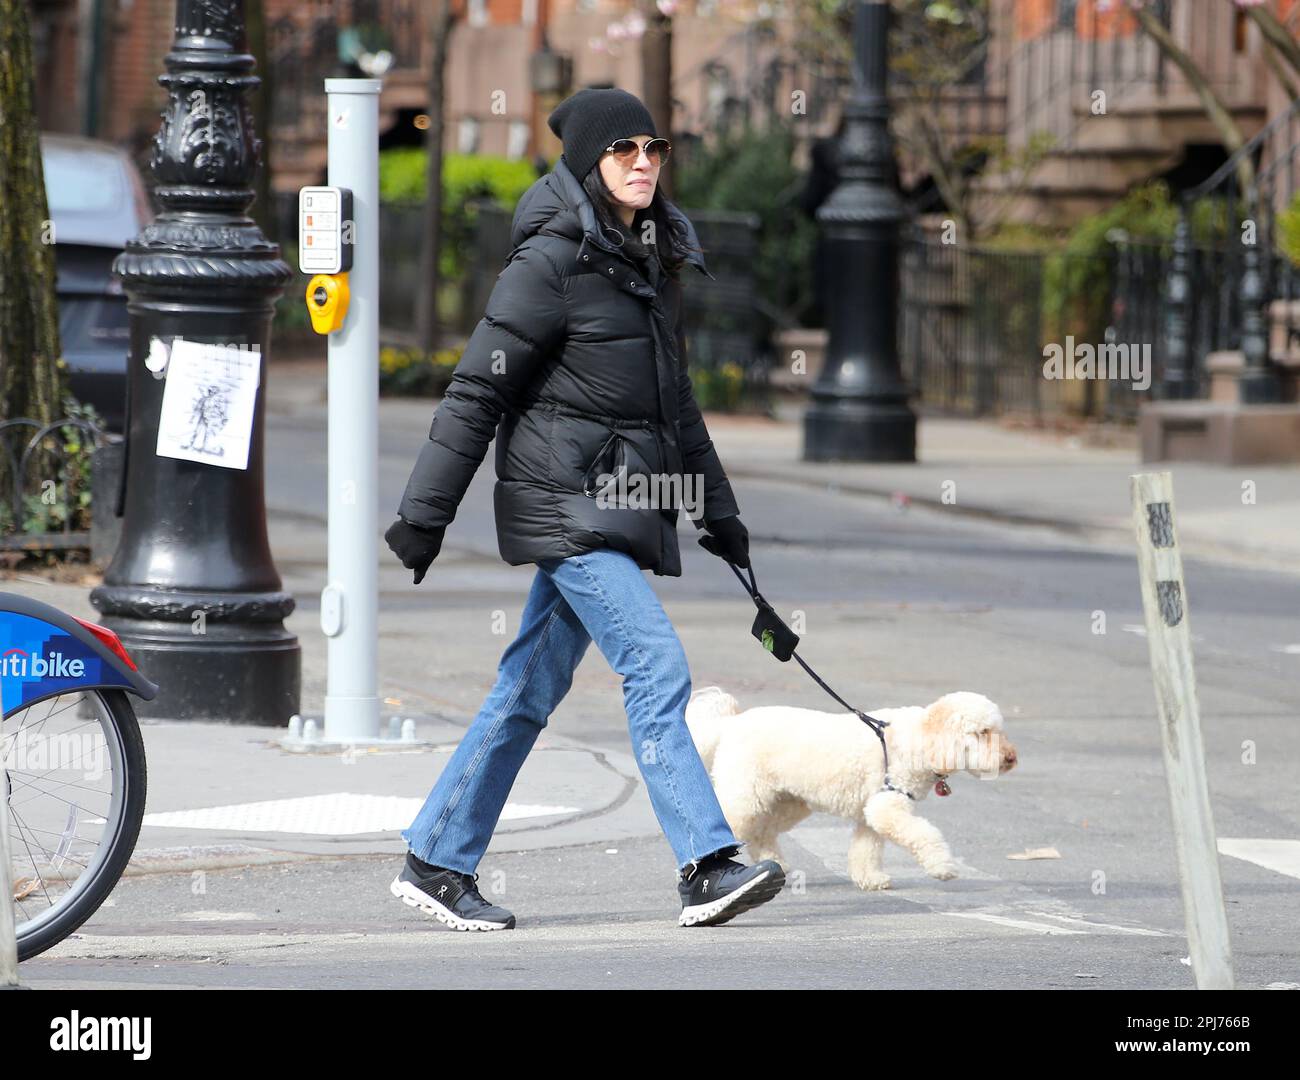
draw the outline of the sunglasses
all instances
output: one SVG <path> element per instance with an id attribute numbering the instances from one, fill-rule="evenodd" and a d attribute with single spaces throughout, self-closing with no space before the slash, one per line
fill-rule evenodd
<path id="1" fill-rule="evenodd" d="M 605 148 L 606 152 L 612 152 L 615 160 L 620 166 L 631 167 L 637 159 L 640 149 L 639 145 L 632 139 L 620 139 Z M 649 162 L 653 166 L 662 166 L 668 159 L 671 152 L 671 144 L 665 138 L 653 138 L 646 143 L 644 148 Z"/>

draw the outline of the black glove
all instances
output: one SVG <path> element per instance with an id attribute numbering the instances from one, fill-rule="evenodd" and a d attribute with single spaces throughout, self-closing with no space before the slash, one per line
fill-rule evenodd
<path id="1" fill-rule="evenodd" d="M 428 529 L 413 525 L 400 518 L 389 527 L 384 539 L 404 566 L 415 571 L 413 582 L 418 585 L 423 579 L 429 567 L 440 551 L 446 527 Z"/>
<path id="2" fill-rule="evenodd" d="M 748 531 L 736 514 L 713 521 L 705 520 L 705 526 L 707 533 L 698 539 L 699 544 L 711 553 L 727 560 L 742 569 L 749 567 L 748 546 Z"/>

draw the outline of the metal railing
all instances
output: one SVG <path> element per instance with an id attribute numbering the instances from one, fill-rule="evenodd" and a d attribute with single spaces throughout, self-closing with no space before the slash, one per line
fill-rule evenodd
<path id="1" fill-rule="evenodd" d="M 1203 396 L 1208 389 L 1205 362 L 1211 352 L 1242 350 L 1247 369 L 1264 378 L 1276 378 L 1275 358 L 1293 356 L 1300 336 L 1300 273 L 1295 261 L 1300 240 L 1300 207 L 1296 209 L 1300 180 L 1300 104 L 1298 99 L 1249 140 L 1206 180 L 1180 196 L 1178 228 L 1172 243 L 1161 249 L 1161 265 L 1150 269 L 1164 284 L 1162 326 L 1168 372 L 1181 384 L 1183 396 Z M 1249 160 L 1255 175 L 1243 190 L 1240 164 Z M 1168 393 L 1173 397 L 1178 389 L 1171 383 Z M 1284 223 L 1290 226 L 1291 236 L 1285 235 Z"/>
<path id="2" fill-rule="evenodd" d="M 1131 393 L 1110 379 L 1047 379 L 1044 369 L 1047 346 L 1087 345 L 1095 350 L 1115 337 L 1105 303 L 1090 303 L 1088 281 L 1108 282 L 1115 270 L 1110 256 L 1073 255 L 1061 252 L 1015 251 L 936 242 L 913 230 L 902 236 L 900 266 L 899 356 L 904 376 L 916 392 L 918 403 L 927 410 L 974 417 L 1024 413 L 1037 419 L 1065 415 L 1124 418 L 1132 411 Z M 1069 281 L 1085 281 L 1071 292 Z"/>
<path id="3" fill-rule="evenodd" d="M 0 550 L 40 552 L 90 548 L 90 527 L 91 455 L 105 440 L 104 430 L 84 419 L 66 418 L 47 423 L 27 418 L 14 418 L 0 423 L 0 460 L 4 466 L 0 476 Z"/>

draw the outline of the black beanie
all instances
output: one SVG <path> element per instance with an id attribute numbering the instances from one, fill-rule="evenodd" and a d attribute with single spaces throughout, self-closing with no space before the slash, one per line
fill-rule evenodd
<path id="1" fill-rule="evenodd" d="M 596 164 L 606 149 L 616 140 L 642 134 L 656 135 L 653 118 L 643 103 L 631 93 L 617 88 L 588 88 L 576 92 L 558 105 L 548 119 L 548 126 L 563 142 L 563 156 L 570 170 L 580 182 Z"/>

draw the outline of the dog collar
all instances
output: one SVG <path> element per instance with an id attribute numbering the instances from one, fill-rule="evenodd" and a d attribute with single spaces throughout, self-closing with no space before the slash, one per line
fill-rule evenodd
<path id="1" fill-rule="evenodd" d="M 946 782 L 948 774 L 933 773 L 935 793 L 942 797 L 951 794 L 951 790 Z M 915 801 L 916 797 L 913 793 L 897 787 L 893 784 L 890 778 L 886 777 L 882 786 L 882 790 L 888 790 L 900 793 Z"/>

